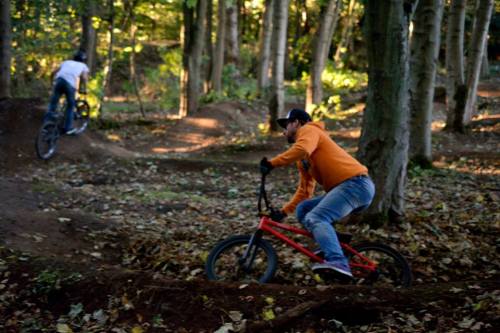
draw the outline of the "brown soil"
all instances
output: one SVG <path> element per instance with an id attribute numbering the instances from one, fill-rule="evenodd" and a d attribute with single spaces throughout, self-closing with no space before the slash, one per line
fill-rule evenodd
<path id="1" fill-rule="evenodd" d="M 184 281 L 166 280 L 153 271 L 129 271 L 121 266 L 124 248 L 134 247 L 133 235 L 138 232 L 133 227 L 120 225 L 112 219 L 99 219 L 91 211 L 55 208 L 55 202 L 63 206 L 92 200 L 90 189 L 87 197 L 72 195 L 71 187 L 127 182 L 132 175 L 122 175 L 122 179 L 100 178 L 97 171 L 88 178 L 64 184 L 36 183 L 27 179 L 34 170 L 49 170 L 48 166 L 71 167 L 71 163 L 80 162 L 103 167 L 102 161 L 111 158 L 133 163 L 140 157 L 162 157 L 157 168 L 167 168 L 189 173 L 207 171 L 213 162 L 176 159 L 182 152 L 184 157 L 223 160 L 219 166 L 228 170 L 234 165 L 246 171 L 263 155 L 270 156 L 285 147 L 282 137 L 274 136 L 256 144 L 248 144 L 245 138 L 256 136 L 255 125 L 265 120 L 265 109 L 232 102 L 213 104 L 184 119 L 167 121 L 151 116 L 152 122 L 122 131 L 107 130 L 103 133 L 90 130 L 77 137 L 62 137 L 55 157 L 47 162 L 36 160 L 34 141 L 44 110 L 39 100 L 14 99 L 0 102 L 0 242 L 0 268 L 7 264 L 9 269 L 0 269 L 0 277 L 16 282 L 8 291 L 19 296 L 13 308 L 4 308 L 0 299 L 0 319 L 10 318 L 0 328 L 8 332 L 20 332 L 18 311 L 24 311 L 28 305 L 38 312 L 41 327 L 53 327 L 59 316 L 68 314 L 71 305 L 82 303 L 87 312 L 103 309 L 116 315 L 103 326 L 111 331 L 114 322 L 129 328 L 137 326 L 152 332 L 213 332 L 226 323 L 238 324 L 230 315 L 231 310 L 240 312 L 252 331 L 284 331 L 288 330 L 341 331 L 334 320 L 350 325 L 371 325 L 406 304 L 422 318 L 425 313 L 442 311 L 443 318 L 461 315 L 452 305 L 462 306 L 466 299 L 496 292 L 499 282 L 469 283 L 477 287 L 468 294 L 447 295 L 415 301 L 424 291 L 417 289 L 410 295 L 392 291 L 360 289 L 354 286 L 338 287 L 329 290 L 287 285 L 255 285 L 211 283 L 204 280 Z M 498 149 L 499 130 L 498 118 L 493 115 L 476 120 L 485 122 L 471 138 L 445 133 L 437 134 L 438 146 L 437 159 L 460 159 L 465 153 L 470 158 L 481 158 L 498 169 Z M 61 285 L 46 291 L 27 292 L 23 287 L 41 283 L 35 278 L 48 269 L 53 271 L 82 273 L 77 282 L 61 279 Z M 350 124 L 337 122 L 335 132 L 346 146 L 354 150 L 354 138 Z M 270 306 L 281 311 L 274 322 L 261 323 L 262 311 Z M 282 317 L 303 303 L 310 304 L 300 315 L 281 324 Z M 447 321 L 428 323 L 429 330 L 446 331 Z M 436 285 L 436 291 L 467 289 L 467 282 L 464 286 Z M 188 207 L 174 204 L 160 209 L 182 210 Z M 154 327 L 144 324 L 154 322 L 157 315 L 163 320 Z M 151 207 L 140 208 L 136 213 L 146 215 Z M 327 301 L 319 308 L 316 302 L 323 299 Z M 490 325 L 484 332 L 494 332 Z M 0 282 L 0 290 L 7 287 Z"/>

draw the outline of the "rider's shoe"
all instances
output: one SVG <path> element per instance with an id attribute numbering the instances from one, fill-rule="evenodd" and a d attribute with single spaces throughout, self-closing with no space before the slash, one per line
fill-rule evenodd
<path id="1" fill-rule="evenodd" d="M 353 277 L 349 266 L 346 264 L 339 262 L 329 262 L 325 261 L 322 263 L 317 263 L 312 266 L 312 268 L 313 272 L 318 273 L 333 273 L 338 277 L 342 279 L 352 279 Z"/>
<path id="2" fill-rule="evenodd" d="M 65 133 L 67 135 L 75 135 L 77 131 L 77 129 L 73 128 L 69 130 L 66 130 Z"/>

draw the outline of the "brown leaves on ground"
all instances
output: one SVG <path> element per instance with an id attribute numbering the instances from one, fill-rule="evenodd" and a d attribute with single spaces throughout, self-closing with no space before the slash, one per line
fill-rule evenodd
<path id="1" fill-rule="evenodd" d="M 62 332 L 141 332 L 239 330 L 243 321 L 255 322 L 275 319 L 303 302 L 314 301 L 311 290 L 326 290 L 312 275 L 307 258 L 286 247 L 275 243 L 280 261 L 272 292 L 248 294 L 244 285 L 221 302 L 217 300 L 215 287 L 205 281 L 204 263 L 209 252 L 216 242 L 233 234 L 248 234 L 254 231 L 258 221 L 256 209 L 259 177 L 257 164 L 261 156 L 271 156 L 284 148 L 281 138 L 265 138 L 246 134 L 223 148 L 182 155 L 177 152 L 155 157 L 121 159 L 107 155 L 97 159 L 78 161 L 57 158 L 47 163 L 36 163 L 1 179 L 4 190 L 0 195 L 1 240 L 0 273 L 0 326 L 5 331 L 35 331 L 42 328 Z M 436 161 L 433 169 L 427 170 L 410 165 L 407 190 L 407 217 L 402 224 L 373 229 L 368 224 L 339 224 L 338 230 L 353 232 L 355 240 L 373 240 L 388 244 L 402 252 L 411 263 L 417 288 L 422 291 L 436 283 L 469 281 L 446 291 L 452 296 L 421 306 L 418 310 L 401 307 L 380 311 L 378 317 L 365 323 L 349 322 L 321 310 L 307 311 L 290 325 L 303 331 L 396 332 L 451 331 L 455 332 L 492 331 L 498 322 L 499 293 L 473 282 L 498 278 L 499 266 L 497 246 L 500 223 L 499 212 L 498 129 L 489 125 L 492 133 L 475 129 L 467 136 L 455 136 L 441 132 L 435 133 Z M 183 298 L 182 294 L 155 287 L 154 295 L 173 295 L 175 299 L 152 306 L 149 285 L 140 285 L 117 274 L 116 288 L 107 295 L 94 294 L 91 290 L 106 294 L 108 270 L 142 270 L 152 280 L 142 280 L 147 284 L 153 283 L 154 279 L 172 279 L 197 283 L 197 294 L 185 293 L 190 299 Z M 269 179 L 268 191 L 275 206 L 283 204 L 295 190 L 297 175 L 293 168 L 274 170 Z M 186 315 L 196 318 L 203 310 L 212 316 L 196 323 L 173 321 L 187 305 L 192 306 Z M 358 130 L 360 120 L 357 115 L 333 128 Z M 114 132 L 132 140 L 137 133 L 125 127 Z M 37 265 L 37 257 L 50 258 L 61 266 Z M 349 137 L 339 137 L 340 143 L 352 151 L 356 143 Z M 369 314 L 361 312 L 359 317 L 371 318 Z M 228 290 L 219 285 L 219 292 Z M 297 224 L 292 216 L 288 221 Z"/>

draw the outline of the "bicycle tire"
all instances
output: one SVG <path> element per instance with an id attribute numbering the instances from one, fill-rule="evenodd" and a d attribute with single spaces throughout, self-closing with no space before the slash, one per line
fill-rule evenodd
<path id="1" fill-rule="evenodd" d="M 353 248 L 358 252 L 372 261 L 377 263 L 378 269 L 374 272 L 370 272 L 363 268 L 351 266 L 357 262 L 359 263 L 363 261 L 351 253 L 346 253 L 349 260 L 354 278 L 355 284 L 364 284 L 376 286 L 405 287 L 410 287 L 413 279 L 410 266 L 405 258 L 396 250 L 391 247 L 381 243 L 369 242 L 355 244 Z"/>
<path id="2" fill-rule="evenodd" d="M 238 235 L 226 239 L 220 242 L 212 249 L 207 258 L 205 266 L 206 273 L 209 280 L 216 280 L 266 283 L 273 278 L 277 268 L 278 262 L 277 256 L 275 250 L 269 242 L 261 238 L 255 239 L 255 252 L 253 254 L 253 259 L 250 265 L 250 271 L 245 271 L 241 266 L 240 260 L 247 247 L 252 236 L 248 235 Z"/>
<path id="3" fill-rule="evenodd" d="M 75 109 L 73 122 L 73 126 L 76 130 L 75 134 L 80 134 L 84 132 L 88 126 L 90 119 L 90 107 L 86 100 L 77 100 Z"/>
<path id="4" fill-rule="evenodd" d="M 56 145 L 59 135 L 59 130 L 57 122 L 51 121 L 46 121 L 41 127 L 39 131 L 35 140 L 35 147 L 36 153 L 39 158 L 43 160 L 47 160 L 51 158 L 54 154 L 56 150 Z"/>

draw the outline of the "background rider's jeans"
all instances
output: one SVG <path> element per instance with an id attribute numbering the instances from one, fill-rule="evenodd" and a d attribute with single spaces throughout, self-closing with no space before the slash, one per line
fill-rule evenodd
<path id="1" fill-rule="evenodd" d="M 72 129 L 73 115 L 73 111 L 76 104 L 75 99 L 76 89 L 70 85 L 67 81 L 61 78 L 58 78 L 55 83 L 52 95 L 49 103 L 48 112 L 45 116 L 44 121 L 48 117 L 52 117 L 57 107 L 58 102 L 62 94 L 64 94 L 66 98 L 67 102 L 67 106 L 65 116 L 65 122 L 64 127 L 66 131 Z"/>
<path id="2" fill-rule="evenodd" d="M 347 260 L 344 255 L 341 248 L 336 234 L 332 224 L 354 211 L 360 211 L 368 207 L 372 201 L 375 193 L 375 187 L 370 177 L 366 176 L 355 176 L 343 182 L 324 195 L 311 199 L 303 201 L 297 206 L 296 213 L 298 219 L 313 235 L 325 255 L 325 260 L 331 262 L 341 262 L 347 265 Z"/>

